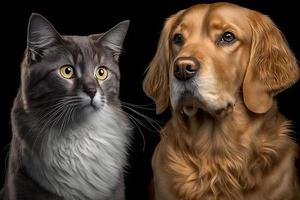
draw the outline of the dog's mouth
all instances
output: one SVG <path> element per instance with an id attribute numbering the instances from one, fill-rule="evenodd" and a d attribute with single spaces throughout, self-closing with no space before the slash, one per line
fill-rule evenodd
<path id="1" fill-rule="evenodd" d="M 193 117 L 199 113 L 200 114 L 206 113 L 214 117 L 215 118 L 222 118 L 226 116 L 233 111 L 233 109 L 234 105 L 229 103 L 228 102 L 227 106 L 216 109 L 211 109 L 213 110 L 208 109 L 208 107 L 203 104 L 199 99 L 191 95 L 184 95 L 180 100 L 178 104 L 178 106 L 176 110 L 182 114 L 190 118 Z"/>
<path id="2" fill-rule="evenodd" d="M 197 105 L 190 103 L 192 104 L 185 104 L 181 105 L 179 110 L 181 114 L 183 114 L 187 116 L 188 117 L 193 117 L 195 114 L 196 116 L 196 114 L 200 108 L 200 107 L 197 106 Z"/>
<path id="3" fill-rule="evenodd" d="M 227 107 L 218 109 L 213 111 L 208 111 L 204 109 L 203 108 L 200 103 L 192 101 L 193 102 L 188 102 L 182 103 L 180 104 L 179 109 L 180 113 L 185 115 L 190 118 L 194 116 L 198 113 L 206 113 L 216 118 L 222 118 L 226 116 L 233 111 L 233 105 L 228 105 Z"/>
<path id="4" fill-rule="evenodd" d="M 197 114 L 201 107 L 201 102 L 196 98 L 189 95 L 184 97 L 179 101 L 179 103 L 177 109 L 180 113 L 185 115 L 189 117 L 192 117 Z"/>

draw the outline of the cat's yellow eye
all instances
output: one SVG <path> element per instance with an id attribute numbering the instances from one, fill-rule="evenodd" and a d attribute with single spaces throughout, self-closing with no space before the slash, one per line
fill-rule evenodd
<path id="1" fill-rule="evenodd" d="M 73 78 L 75 74 L 74 69 L 73 67 L 69 65 L 64 65 L 66 66 L 62 66 L 60 69 L 60 73 L 63 78 L 69 79 Z"/>
<path id="2" fill-rule="evenodd" d="M 102 81 L 106 79 L 108 76 L 108 69 L 105 67 L 101 67 L 103 66 L 99 67 L 96 69 L 96 71 L 95 75 L 97 79 Z"/>

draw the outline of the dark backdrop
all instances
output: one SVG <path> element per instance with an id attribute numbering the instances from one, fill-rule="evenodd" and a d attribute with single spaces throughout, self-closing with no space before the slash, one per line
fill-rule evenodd
<path id="1" fill-rule="evenodd" d="M 174 13 L 197 3 L 209 3 L 217 1 L 193 1 L 189 0 L 151 1 L 147 2 L 141 1 L 106 1 L 73 1 L 69 2 L 53 1 L 26 2 L 25 4 L 11 2 L 1 6 L 1 30 L 1 61 L 0 72 L 1 88 L 0 155 L 0 187 L 3 183 L 4 170 L 7 162 L 7 157 L 11 136 L 9 115 L 13 100 L 20 83 L 20 72 L 19 68 L 26 42 L 26 31 L 28 19 L 32 12 L 37 12 L 45 16 L 56 28 L 61 34 L 84 35 L 106 31 L 120 21 L 130 19 L 131 23 L 124 47 L 124 52 L 120 61 L 120 67 L 122 76 L 120 97 L 122 101 L 143 105 L 147 104 L 147 108 L 154 108 L 152 101 L 146 97 L 142 90 L 142 82 L 145 70 L 155 52 L 159 36 L 164 20 L 170 15 Z M 150 159 L 154 148 L 158 140 L 158 135 L 154 128 L 147 129 L 141 126 L 142 135 L 138 130 L 134 134 L 134 142 L 130 154 L 130 164 L 127 171 L 127 199 L 145 199 L 146 189 L 152 176 L 150 164 Z M 300 24 L 300 8 L 294 0 L 287 1 L 255 0 L 243 1 L 229 1 L 249 8 L 257 10 L 270 16 L 279 27 L 285 35 L 292 49 L 299 59 L 300 53 L 300 32 L 298 28 Z M 300 105 L 300 83 L 278 95 L 280 110 L 290 119 L 294 121 L 296 138 L 300 138 Z M 169 117 L 169 112 L 156 117 L 154 110 L 138 109 L 143 113 L 159 122 L 163 125 Z M 131 112 L 131 114 L 140 119 L 140 117 Z M 147 127 L 151 126 L 145 122 Z"/>

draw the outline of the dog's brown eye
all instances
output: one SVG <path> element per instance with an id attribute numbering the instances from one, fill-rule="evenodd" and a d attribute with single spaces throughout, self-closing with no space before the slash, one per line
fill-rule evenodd
<path id="1" fill-rule="evenodd" d="M 227 31 L 228 32 L 224 32 L 218 42 L 220 44 L 229 44 L 235 41 L 236 39 L 235 35 L 231 32 Z"/>
<path id="2" fill-rule="evenodd" d="M 234 34 L 230 32 L 225 32 L 223 35 L 223 40 L 227 42 L 230 42 L 234 40 L 235 38 Z"/>
<path id="3" fill-rule="evenodd" d="M 182 34 L 178 33 L 176 33 L 173 38 L 173 40 L 174 44 L 181 45 L 182 44 L 184 39 Z"/>

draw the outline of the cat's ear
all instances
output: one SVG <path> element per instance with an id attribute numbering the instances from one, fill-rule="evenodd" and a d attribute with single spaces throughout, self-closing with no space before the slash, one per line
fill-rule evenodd
<path id="1" fill-rule="evenodd" d="M 39 58 L 43 56 L 45 54 L 49 47 L 56 45 L 61 42 L 61 37 L 59 34 L 47 19 L 45 19 L 42 15 L 35 13 L 33 13 L 30 17 L 28 25 L 27 40 L 27 47 L 29 55 L 31 60 L 35 61 Z"/>
<path id="2" fill-rule="evenodd" d="M 119 23 L 115 26 L 105 33 L 103 34 L 101 38 L 99 38 L 97 42 L 101 43 L 102 45 L 107 47 L 109 48 L 118 54 L 120 53 L 122 49 L 122 45 L 128 30 L 129 25 L 130 21 L 128 20 L 126 20 Z"/>

